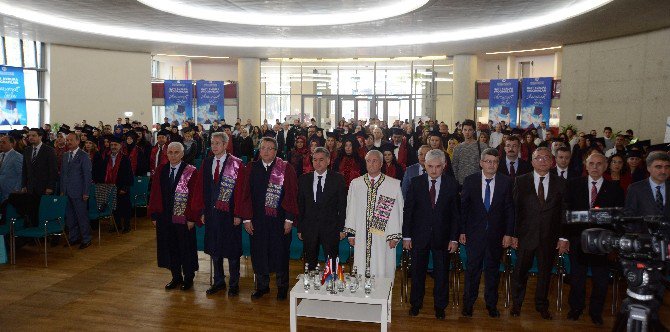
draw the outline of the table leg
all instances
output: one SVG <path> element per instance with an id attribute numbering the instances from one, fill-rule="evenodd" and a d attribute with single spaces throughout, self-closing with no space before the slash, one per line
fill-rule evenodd
<path id="1" fill-rule="evenodd" d="M 290 331 L 292 332 L 296 332 L 297 330 L 297 319 L 296 315 L 297 305 L 297 300 L 295 296 L 296 295 L 291 294 L 290 299 Z"/>
<path id="2" fill-rule="evenodd" d="M 388 322 L 388 307 L 387 303 L 385 303 L 381 305 L 381 331 L 383 332 L 387 332 Z"/>

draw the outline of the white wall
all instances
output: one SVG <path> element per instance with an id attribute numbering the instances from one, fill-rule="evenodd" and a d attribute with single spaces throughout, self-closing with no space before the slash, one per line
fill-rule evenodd
<path id="1" fill-rule="evenodd" d="M 613 126 L 614 131 L 633 129 L 637 137 L 652 139 L 652 143 L 662 143 L 664 136 L 666 119 L 670 112 L 668 108 L 670 104 L 670 65 L 670 28 L 648 33 L 596 42 L 566 46 L 563 50 L 561 105 L 561 125 L 574 124 L 581 130 L 597 129 L 599 133 L 605 125 Z M 578 113 L 584 114 L 583 120 L 575 120 Z"/>
<path id="2" fill-rule="evenodd" d="M 238 72 L 237 63 L 234 59 L 234 63 L 208 63 L 192 61 L 191 74 L 192 75 L 191 79 L 196 80 L 221 81 L 237 81 Z"/>
<path id="3" fill-rule="evenodd" d="M 45 91 L 47 100 L 46 110 L 50 115 L 48 120 L 52 123 L 65 123 L 72 124 L 85 119 L 92 124 L 101 121 L 114 124 L 117 117 L 124 117 L 124 112 L 134 112 L 132 119 L 148 123 L 152 120 L 150 79 L 151 75 L 150 54 L 112 51 L 53 45 L 48 45 L 48 68 Z"/>

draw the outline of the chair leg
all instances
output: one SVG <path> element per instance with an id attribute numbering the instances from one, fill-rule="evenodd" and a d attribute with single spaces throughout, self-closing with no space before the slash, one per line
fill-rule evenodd
<path id="1" fill-rule="evenodd" d="M 72 257 L 73 255 L 72 249 L 68 238 L 68 237 L 65 233 L 61 233 L 61 237 L 62 236 L 64 237 L 70 253 L 71 255 Z"/>
<path id="2" fill-rule="evenodd" d="M 102 224 L 101 219 L 98 219 L 98 228 L 99 242 L 99 246 L 101 246 L 101 232 Z"/>
<path id="3" fill-rule="evenodd" d="M 137 228 L 137 207 L 133 207 L 133 212 L 134 218 L 133 216 L 134 229 L 136 232 Z"/>
<path id="4" fill-rule="evenodd" d="M 557 284 L 557 311 L 560 312 L 562 311 L 563 291 L 564 278 L 564 274 L 563 273 L 559 271 L 558 275 Z"/>
<path id="5" fill-rule="evenodd" d="M 45 233 L 44 242 L 44 247 L 45 263 L 45 267 L 48 267 L 47 250 L 47 236 Z"/>
<path id="6" fill-rule="evenodd" d="M 114 227 L 116 231 L 118 237 L 119 235 L 120 237 L 120 234 L 116 221 L 111 217 L 108 219 L 111 221 L 113 221 Z"/>
<path id="7" fill-rule="evenodd" d="M 209 272 L 210 286 L 214 285 L 213 284 L 213 260 L 210 255 L 210 274 Z"/>

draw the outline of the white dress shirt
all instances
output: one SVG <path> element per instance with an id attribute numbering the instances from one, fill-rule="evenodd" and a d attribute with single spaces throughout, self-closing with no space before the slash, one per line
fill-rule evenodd
<path id="1" fill-rule="evenodd" d="M 481 180 L 482 188 L 481 192 L 482 194 L 482 202 L 486 201 L 485 200 L 485 197 L 487 184 L 486 179 L 487 181 L 487 177 L 482 173 L 482 182 Z M 489 186 L 490 186 L 490 197 L 489 206 L 492 201 L 495 187 L 495 174 L 491 179 Z"/>
<path id="2" fill-rule="evenodd" d="M 321 176 L 321 181 L 322 191 L 326 190 L 325 189 L 325 181 L 327 174 L 327 169 L 323 174 L 319 174 L 315 171 L 314 170 L 313 190 L 314 202 L 318 201 L 316 196 L 317 194 L 317 187 L 319 178 L 317 177 Z"/>
<path id="3" fill-rule="evenodd" d="M 519 158 L 517 157 L 516 159 L 512 160 L 506 157 L 505 159 L 508 172 L 509 174 L 510 172 L 510 163 L 513 162 L 514 162 L 515 175 L 517 175 L 517 174 L 519 170 Z"/>
<path id="4" fill-rule="evenodd" d="M 76 149 L 70 152 L 70 155 L 68 161 L 68 165 L 74 157 L 75 157 L 79 150 L 79 147 L 76 148 Z"/>
<path id="5" fill-rule="evenodd" d="M 436 193 L 435 198 L 435 202 L 433 203 L 436 203 L 439 197 L 440 188 L 441 184 L 441 176 L 439 176 L 434 180 L 436 180 L 435 185 L 435 189 Z M 430 189 L 432 185 L 432 180 L 433 180 L 429 175 L 428 178 L 428 187 L 430 191 Z"/>
<path id="6" fill-rule="evenodd" d="M 40 150 L 43 143 L 41 141 L 38 145 L 33 147 L 33 152 L 31 156 L 31 159 L 33 154 L 35 157 L 39 154 L 39 150 Z"/>
<path id="7" fill-rule="evenodd" d="M 544 198 L 546 202 L 549 186 L 549 181 L 550 173 L 548 173 L 542 177 L 544 177 L 542 184 L 543 182 L 544 192 Z M 533 172 L 534 176 L 534 181 L 535 191 L 537 195 L 538 191 L 541 176 L 535 171 Z"/>
<path id="8" fill-rule="evenodd" d="M 665 207 L 667 199 L 666 196 L 666 186 L 665 182 L 664 182 L 660 184 L 655 183 L 651 177 L 649 177 L 649 183 L 651 187 L 652 193 L 652 195 L 654 199 L 655 202 L 656 198 L 656 187 L 658 186 L 662 187 L 660 189 L 662 197 L 663 197 L 663 203 Z"/>
<path id="9" fill-rule="evenodd" d="M 556 166 L 557 174 L 560 177 L 562 177 L 565 179 L 568 179 L 568 168 L 563 169 L 558 166 L 558 165 Z M 561 174 L 561 172 L 565 172 L 563 174 L 563 176 Z"/>
<path id="10" fill-rule="evenodd" d="M 590 205 L 592 200 L 593 200 L 592 193 L 593 182 L 595 181 L 596 183 L 597 194 L 600 193 L 601 188 L 604 181 L 603 177 L 597 180 L 597 181 L 588 176 L 588 185 L 589 199 L 588 203 L 590 207 Z"/>
<path id="11" fill-rule="evenodd" d="M 219 165 L 220 169 L 219 172 L 220 178 L 223 171 L 223 166 L 227 157 L 227 155 L 224 151 L 224 154 L 219 158 L 214 157 L 212 161 L 212 177 L 214 178 L 216 171 L 217 164 L 217 160 L 219 161 Z"/>

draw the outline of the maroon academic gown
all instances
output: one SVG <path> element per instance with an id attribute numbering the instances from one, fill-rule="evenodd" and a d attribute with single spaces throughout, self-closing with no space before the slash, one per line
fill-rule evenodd
<path id="1" fill-rule="evenodd" d="M 284 235 L 284 223 L 286 219 L 293 221 L 293 227 L 297 227 L 298 217 L 297 194 L 297 177 L 293 167 L 289 162 L 286 166 L 280 201 L 275 216 L 266 215 L 265 208 L 265 198 L 271 172 L 278 160 L 274 160 L 267 171 L 261 160 L 252 162 L 247 165 L 247 171 L 249 178 L 249 185 L 244 188 L 249 191 L 245 196 L 251 198 L 242 202 L 240 214 L 252 216 L 251 220 L 254 228 L 253 234 L 250 238 L 251 246 L 251 256 L 253 268 L 256 274 L 265 275 L 274 272 L 284 273 L 288 274 L 289 255 L 292 233 Z"/>
<path id="2" fill-rule="evenodd" d="M 187 279 L 189 272 L 198 271 L 198 265 L 195 228 L 188 230 L 186 223 L 173 222 L 174 195 L 176 186 L 182 176 L 183 170 L 189 165 L 182 161 L 175 177 L 175 184 L 171 185 L 169 177 L 170 169 L 169 163 L 164 165 L 160 165 L 153 174 L 150 199 L 148 210 L 151 217 L 156 223 L 157 257 L 159 267 L 171 269 L 171 263 L 177 262 L 184 268 Z M 184 215 L 187 221 L 199 223 L 202 204 L 201 189 L 197 181 L 197 171 L 195 171 L 188 183 L 188 198 Z"/>

